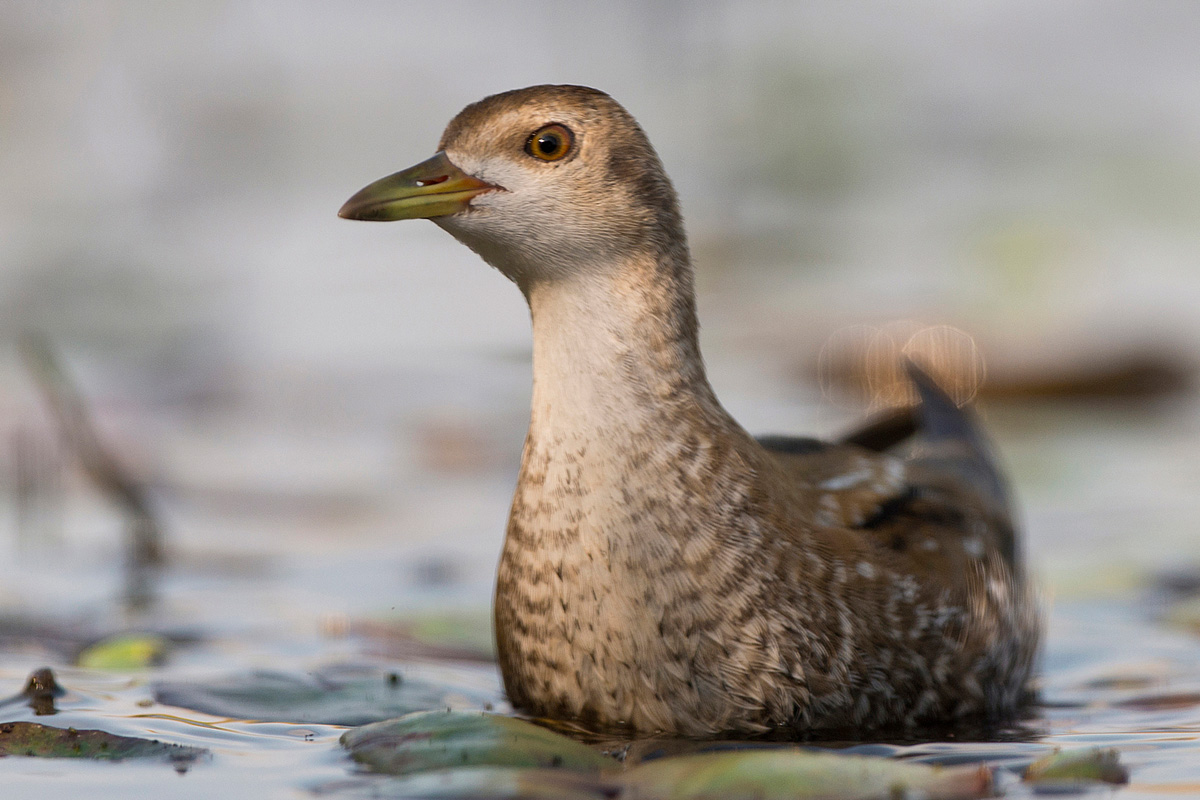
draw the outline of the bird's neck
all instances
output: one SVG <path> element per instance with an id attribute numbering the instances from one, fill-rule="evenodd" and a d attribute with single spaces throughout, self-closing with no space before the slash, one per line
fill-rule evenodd
<path id="1" fill-rule="evenodd" d="M 635 256 L 607 269 L 594 269 L 525 288 L 533 320 L 533 359 L 534 375 L 531 432 L 572 439 L 636 432 L 664 434 L 655 428 L 683 424 L 688 418 L 724 416 L 708 382 L 698 347 L 698 331 L 690 267 L 685 254 Z"/>

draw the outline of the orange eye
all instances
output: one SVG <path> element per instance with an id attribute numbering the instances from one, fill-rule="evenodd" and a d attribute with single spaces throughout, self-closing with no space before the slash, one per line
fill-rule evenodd
<path id="1" fill-rule="evenodd" d="M 533 133 L 527 141 L 525 149 L 528 154 L 543 161 L 555 161 L 561 159 L 570 152 L 573 142 L 573 134 L 568 128 L 559 124 L 550 124 Z"/>

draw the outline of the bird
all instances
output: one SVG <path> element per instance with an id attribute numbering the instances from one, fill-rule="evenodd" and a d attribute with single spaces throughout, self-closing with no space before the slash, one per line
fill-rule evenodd
<path id="1" fill-rule="evenodd" d="M 1025 570 L 1007 486 L 974 413 L 958 406 L 916 363 L 907 368 L 921 403 L 896 409 L 833 441 L 784 436 L 752 437 L 722 406 L 709 383 L 700 351 L 692 264 L 677 195 L 644 130 L 608 93 L 579 85 L 541 85 L 494 94 L 468 106 L 450 121 L 432 158 L 368 185 L 345 202 L 338 215 L 359 220 L 430 219 L 517 285 L 531 310 L 533 344 L 531 413 L 496 579 L 493 617 L 499 667 L 511 706 L 531 716 L 567 721 L 592 730 L 687 737 L 856 736 L 942 724 L 1002 724 L 1027 702 L 1042 629 L 1038 596 Z"/>

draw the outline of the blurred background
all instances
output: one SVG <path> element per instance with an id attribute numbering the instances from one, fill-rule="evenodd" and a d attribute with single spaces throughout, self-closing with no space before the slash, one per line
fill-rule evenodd
<path id="1" fill-rule="evenodd" d="M 1192 389 L 1200 338 L 1200 85 L 1196 74 L 1200 5 L 1163 2 L 614 2 L 599 4 L 220 2 L 6 2 L 0 6 L 0 610 L 85 620 L 129 618 L 123 568 L 129 515 L 85 468 L 46 395 L 48 360 L 79 393 L 103 449 L 135 485 L 161 533 L 168 567 L 138 614 L 243 636 L 234 650 L 262 647 L 260 633 L 325 642 L 366 617 L 455 607 L 485 615 L 529 410 L 529 315 L 517 290 L 432 224 L 361 225 L 336 218 L 338 206 L 365 183 L 431 156 L 444 124 L 464 105 L 496 91 L 543 82 L 582 83 L 609 91 L 641 121 L 678 186 L 695 255 L 705 353 L 718 394 L 751 431 L 834 434 L 880 402 L 880 385 L 860 368 L 927 341 L 953 352 L 1010 468 L 1023 506 L 1035 568 L 1054 598 L 1125 596 L 1165 573 L 1185 582 L 1198 557 L 1200 406 Z"/>

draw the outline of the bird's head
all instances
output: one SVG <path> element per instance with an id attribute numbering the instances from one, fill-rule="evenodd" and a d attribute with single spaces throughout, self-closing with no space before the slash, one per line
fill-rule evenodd
<path id="1" fill-rule="evenodd" d="M 368 220 L 431 219 L 526 289 L 537 283 L 593 270 L 605 270 L 643 254 L 655 257 L 682 244 L 683 234 L 675 194 L 654 150 L 636 120 L 607 94 L 586 87 L 542 85 L 493 95 L 467 107 L 445 129 L 437 155 L 413 167 L 370 184 L 347 201 L 338 214 L 346 218 Z"/>

